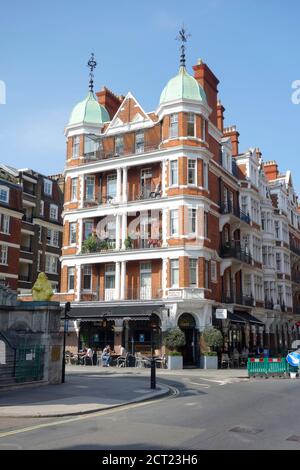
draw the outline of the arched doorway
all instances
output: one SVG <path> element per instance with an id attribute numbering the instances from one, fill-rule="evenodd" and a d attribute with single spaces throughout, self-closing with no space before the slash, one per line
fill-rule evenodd
<path id="1" fill-rule="evenodd" d="M 183 313 L 178 320 L 178 325 L 180 329 L 184 332 L 185 336 L 186 344 L 182 349 L 183 359 L 183 366 L 193 366 L 197 365 L 198 355 L 198 332 L 196 328 L 196 323 L 194 317 L 189 313 Z"/>

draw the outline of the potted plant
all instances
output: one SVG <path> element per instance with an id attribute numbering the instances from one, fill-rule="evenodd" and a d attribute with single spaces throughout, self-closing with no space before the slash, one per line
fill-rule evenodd
<path id="1" fill-rule="evenodd" d="M 97 237 L 94 235 L 92 234 L 83 242 L 82 247 L 82 252 L 85 253 L 90 253 L 95 252 L 97 251 L 99 247 L 99 243 Z"/>
<path id="2" fill-rule="evenodd" d="M 213 327 L 211 327 L 204 330 L 202 336 L 202 352 L 200 360 L 200 367 L 206 369 L 218 369 L 218 361 L 217 352 L 213 350 L 222 346 L 223 346 L 223 336 L 220 330 Z"/>
<path id="3" fill-rule="evenodd" d="M 125 238 L 124 244 L 126 249 L 132 248 L 132 239 L 129 235 L 126 240 Z"/>
<path id="4" fill-rule="evenodd" d="M 173 328 L 166 331 L 163 343 L 167 349 L 167 365 L 168 369 L 183 369 L 183 360 L 181 352 L 180 353 L 179 348 L 185 345 L 185 336 L 182 330 L 178 328 Z"/>

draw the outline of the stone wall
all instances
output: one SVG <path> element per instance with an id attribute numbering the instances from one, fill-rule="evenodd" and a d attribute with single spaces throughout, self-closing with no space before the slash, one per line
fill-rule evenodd
<path id="1" fill-rule="evenodd" d="M 37 301 L 27 302 L 17 302 L 9 292 L 5 292 L 0 285 L 0 296 L 3 300 L 0 306 L 0 387 L 18 384 L 35 380 L 47 382 L 51 384 L 61 383 L 62 355 L 62 337 L 59 333 L 60 326 L 61 308 L 58 302 Z M 36 378 L 31 379 L 32 375 Z"/>

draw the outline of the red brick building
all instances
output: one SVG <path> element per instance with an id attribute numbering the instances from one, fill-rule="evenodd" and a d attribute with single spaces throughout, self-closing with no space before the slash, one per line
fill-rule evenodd
<path id="1" fill-rule="evenodd" d="M 218 80 L 207 65 L 200 61 L 193 67 L 194 75 L 190 75 L 183 64 L 163 90 L 155 112 L 147 113 L 131 93 L 119 98 L 106 88 L 95 95 L 91 92 L 73 110 L 66 129 L 67 149 L 65 171 L 64 235 L 62 254 L 61 299 L 72 303 L 71 315 L 78 320 L 72 346 L 86 344 L 101 348 L 108 342 L 117 350 L 122 343 L 130 351 L 160 350 L 162 336 L 168 328 L 179 325 L 185 333 L 184 363 L 198 365 L 200 334 L 207 326 L 214 325 L 223 330 L 226 348 L 247 346 L 251 349 L 266 347 L 275 352 L 286 350 L 298 335 L 297 318 L 299 301 L 298 286 L 293 290 L 286 255 L 290 258 L 289 231 L 299 241 L 299 219 L 296 199 L 292 209 L 281 210 L 275 201 L 278 177 L 268 172 L 269 165 L 263 166 L 259 149 L 251 149 L 244 153 L 239 152 L 239 135 L 235 127 L 223 127 L 225 109 L 218 99 Z M 281 234 L 288 230 L 287 241 L 274 238 L 277 218 Z M 282 272 L 276 270 L 276 252 L 282 251 Z M 215 309 L 227 310 L 227 319 L 219 319 Z M 291 180 L 284 180 L 291 204 Z M 292 229 L 290 222 L 291 212 L 294 216 Z"/>
<path id="2" fill-rule="evenodd" d="M 29 294 L 39 272 L 45 271 L 54 289 L 58 290 L 60 271 L 60 265 L 59 258 L 61 253 L 62 237 L 62 215 L 63 193 L 59 185 L 59 177 L 47 177 L 28 169 L 18 170 L 1 164 L 0 169 L 0 247 L 1 245 L 0 275 L 1 281 L 21 294 Z"/>

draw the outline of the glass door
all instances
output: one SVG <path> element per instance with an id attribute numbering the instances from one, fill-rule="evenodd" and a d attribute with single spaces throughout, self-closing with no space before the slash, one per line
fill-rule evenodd
<path id="1" fill-rule="evenodd" d="M 110 301 L 115 299 L 115 266 L 114 264 L 110 264 L 105 266 L 105 301 Z"/>
<path id="2" fill-rule="evenodd" d="M 152 298 L 152 272 L 151 263 L 141 263 L 140 268 L 140 299 L 143 300 L 147 300 Z"/>

